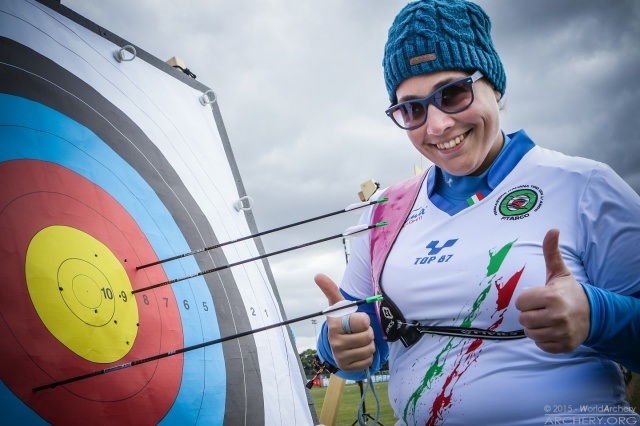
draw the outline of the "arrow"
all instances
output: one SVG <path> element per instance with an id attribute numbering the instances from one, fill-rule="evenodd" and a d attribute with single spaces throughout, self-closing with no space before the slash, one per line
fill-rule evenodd
<path id="1" fill-rule="evenodd" d="M 351 204 L 344 209 L 322 215 L 312 218 L 257 233 L 236 239 L 206 247 L 186 253 L 178 255 L 142 265 L 136 267 L 137 270 L 174 260 L 182 258 L 225 246 L 272 233 L 278 231 L 294 227 L 299 225 L 308 223 L 350 211 L 358 209 L 375 204 L 382 203 L 388 201 L 388 198 L 381 198 L 377 200 Z"/>
<path id="2" fill-rule="evenodd" d="M 381 301 L 383 297 L 382 295 L 377 295 L 356 301 L 341 301 L 321 311 L 251 330 L 190 346 L 141 359 L 82 375 L 55 382 L 45 385 L 33 388 L 32 391 L 37 392 L 47 389 L 52 389 L 59 386 L 120 370 L 153 361 L 202 348 L 267 330 L 324 315 L 333 317 L 346 315 L 357 311 L 357 307 L 363 304 Z"/>
<path id="3" fill-rule="evenodd" d="M 133 294 L 167 285 L 173 284 L 182 281 L 218 271 L 275 255 L 291 251 L 334 239 L 353 235 L 367 231 L 374 228 L 386 225 L 388 223 L 383 221 L 372 225 L 367 225 L 365 224 L 353 226 L 347 229 L 342 233 L 299 245 L 276 251 L 222 266 L 211 269 L 187 276 L 170 280 L 134 290 L 131 292 Z"/>

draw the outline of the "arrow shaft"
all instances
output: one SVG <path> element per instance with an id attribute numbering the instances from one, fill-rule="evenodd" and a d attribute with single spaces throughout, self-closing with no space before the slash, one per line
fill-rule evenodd
<path id="1" fill-rule="evenodd" d="M 299 249 L 324 242 L 334 239 L 343 237 L 342 233 L 310 242 L 272 252 L 229 264 L 203 271 L 187 276 L 170 280 L 134 290 L 131 292 L 133 294 L 172 284 L 189 279 L 194 278 L 222 270 L 272 256 Z"/>
<path id="2" fill-rule="evenodd" d="M 321 316 L 325 313 L 334 312 L 354 306 L 358 306 L 365 303 L 369 303 L 370 298 L 356 301 L 350 304 L 333 309 L 329 308 L 321 311 L 258 328 L 190 346 L 152 356 L 85 374 L 81 375 L 33 388 L 32 391 L 37 392 L 47 389 L 52 389 L 56 387 L 116 371 L 157 360 L 184 353 L 238 338 L 275 328 L 306 320 L 314 317 Z"/>
<path id="3" fill-rule="evenodd" d="M 347 208 L 317 216 L 312 218 L 296 222 L 253 234 L 243 237 L 225 242 L 206 247 L 153 262 L 141 265 L 136 267 L 137 270 L 186 257 L 232 244 L 255 238 L 272 233 L 319 220 L 375 204 L 388 200 L 385 198 L 378 200 L 372 201 L 349 206 Z"/>

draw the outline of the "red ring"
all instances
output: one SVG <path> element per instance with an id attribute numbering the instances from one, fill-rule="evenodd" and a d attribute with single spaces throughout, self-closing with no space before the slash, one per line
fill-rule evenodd
<path id="1" fill-rule="evenodd" d="M 53 424 L 84 424 L 87 418 L 121 419 L 123 423 L 158 423 L 169 410 L 179 391 L 184 355 L 178 355 L 93 377 L 66 385 L 34 393 L 32 388 L 166 352 L 183 346 L 182 324 L 175 298 L 169 286 L 136 294 L 140 320 L 138 334 L 132 348 L 124 358 L 111 364 L 97 364 L 78 356 L 55 338 L 41 321 L 29 296 L 25 278 L 25 257 L 28 246 L 34 235 L 46 226 L 57 225 L 70 226 L 91 235 L 110 249 L 122 263 L 134 289 L 168 280 L 161 266 L 135 271 L 141 259 L 149 260 L 157 257 L 144 234 L 128 212 L 107 192 L 83 177 L 57 164 L 32 160 L 16 160 L 0 163 L 0 174 L 7 184 L 0 186 L 0 265 L 4 277 L 0 305 L 0 340 L 4 349 L 0 352 L 0 378 L 11 391 L 39 415 Z M 145 295 L 150 304 L 144 303 Z"/>

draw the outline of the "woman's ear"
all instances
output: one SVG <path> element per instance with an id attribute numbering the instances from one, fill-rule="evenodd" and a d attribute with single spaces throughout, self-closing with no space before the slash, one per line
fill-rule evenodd
<path id="1" fill-rule="evenodd" d="M 501 111 L 501 112 L 506 110 L 506 97 L 498 92 L 499 91 L 495 91 L 499 111 Z"/>

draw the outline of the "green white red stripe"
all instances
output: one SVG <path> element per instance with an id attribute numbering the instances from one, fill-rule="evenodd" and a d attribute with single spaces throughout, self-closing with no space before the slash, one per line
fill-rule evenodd
<path id="1" fill-rule="evenodd" d="M 477 203 L 483 199 L 484 197 L 481 192 L 478 192 L 471 197 L 467 199 L 469 206 L 471 206 Z"/>

